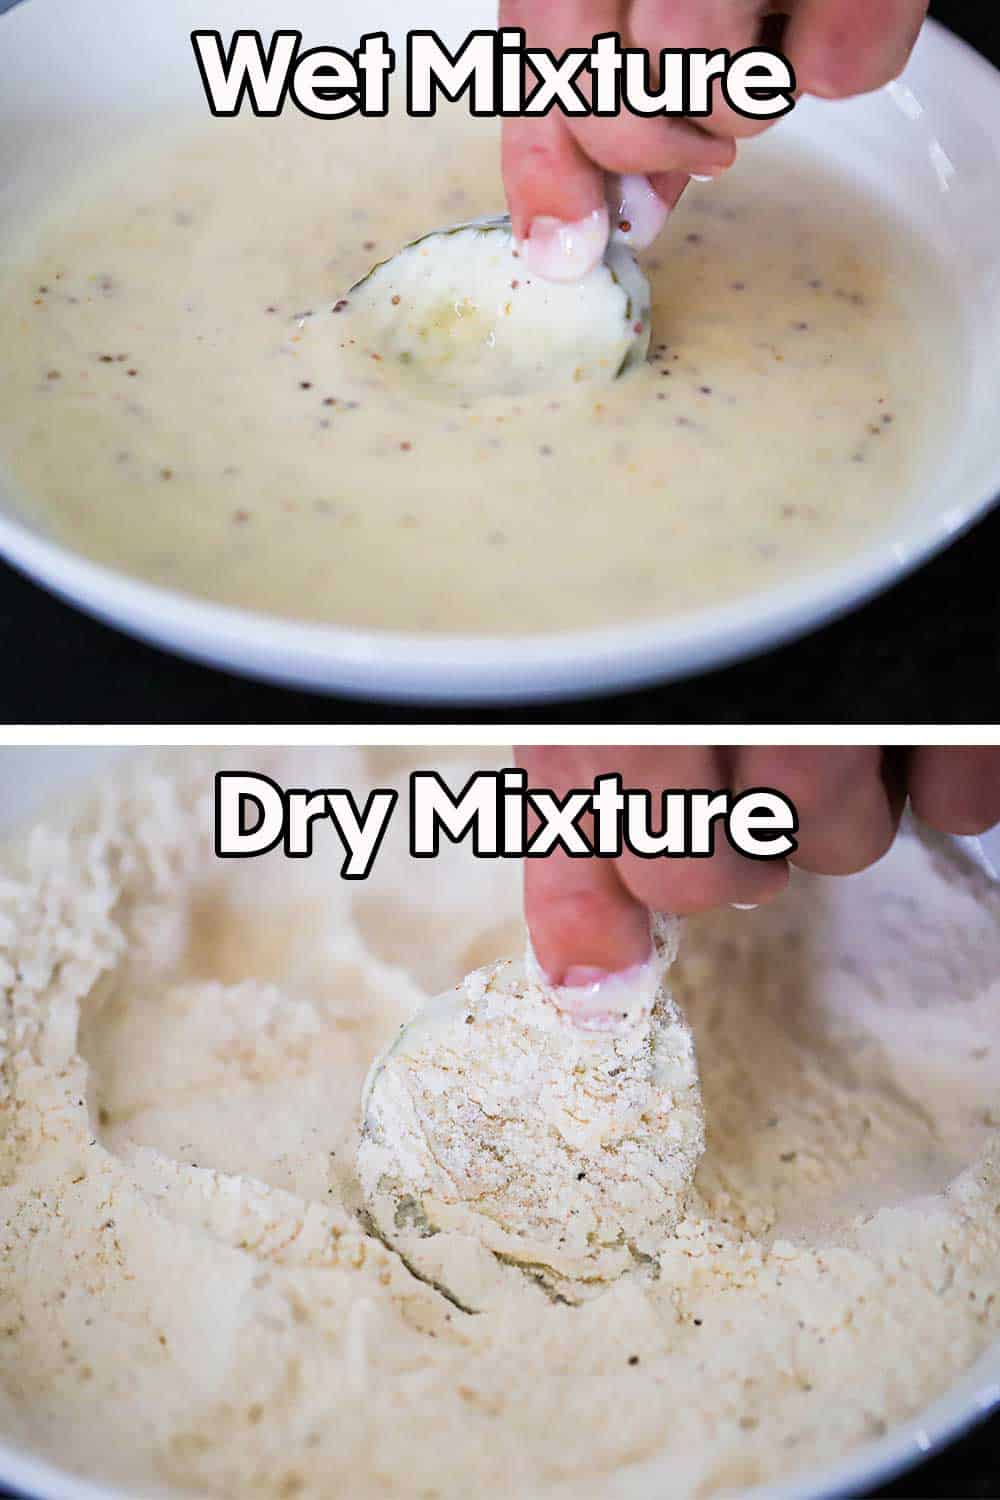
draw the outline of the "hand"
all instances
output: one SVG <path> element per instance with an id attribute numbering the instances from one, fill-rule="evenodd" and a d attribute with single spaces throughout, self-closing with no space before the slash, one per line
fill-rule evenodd
<path id="1" fill-rule="evenodd" d="M 516 761 L 528 774 L 528 784 L 560 793 L 592 785 L 596 776 L 619 771 L 626 789 L 650 789 L 656 803 L 665 788 L 729 789 L 735 793 L 753 787 L 774 788 L 790 799 L 799 814 L 798 848 L 789 863 L 825 875 L 848 875 L 875 863 L 892 845 L 907 796 L 917 817 L 934 829 L 951 834 L 979 834 L 1000 820 L 1000 748 L 954 747 L 917 749 L 748 747 L 744 748 L 677 747 L 545 748 L 519 749 Z M 649 949 L 648 909 L 685 915 L 727 904 L 763 904 L 782 892 L 789 878 L 788 861 L 751 861 L 723 841 L 711 858 L 696 860 L 643 859 L 627 851 L 619 859 L 571 858 L 557 849 L 549 857 L 525 860 L 525 914 L 536 957 L 553 984 L 589 984 L 599 974 L 618 973 L 647 958 Z"/>
<path id="2" fill-rule="evenodd" d="M 745 119 L 720 100 L 712 116 L 694 122 L 672 117 L 640 117 L 624 109 L 617 117 L 569 117 L 554 108 L 545 117 L 505 119 L 503 130 L 503 173 L 514 231 L 530 269 L 553 280 L 576 280 L 600 261 L 616 217 L 632 224 L 630 240 L 639 249 L 653 242 L 692 174 L 716 176 L 735 161 L 737 138 L 759 134 L 771 121 Z M 780 48 L 795 70 L 798 90 L 834 100 L 876 89 L 902 72 L 927 11 L 927 0 L 500 0 L 500 26 L 523 29 L 528 47 L 546 47 L 559 57 L 572 46 L 590 48 L 597 33 L 618 32 L 624 45 L 647 50 L 654 65 L 665 47 L 739 50 L 756 45 L 774 45 L 764 18 L 783 11 L 787 16 Z M 585 73 L 577 83 L 585 90 Z"/>

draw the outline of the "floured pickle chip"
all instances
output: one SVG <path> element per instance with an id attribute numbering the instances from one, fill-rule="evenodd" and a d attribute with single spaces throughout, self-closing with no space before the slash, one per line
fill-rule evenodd
<path id="1" fill-rule="evenodd" d="M 425 1007 L 374 1065 L 366 1082 L 358 1171 L 371 1216 L 379 1233 L 429 1279 L 440 1279 L 445 1261 L 453 1269 L 461 1260 L 443 1256 L 437 1239 L 457 1235 L 474 1240 L 495 1256 L 521 1267 L 566 1301 L 580 1301 L 636 1265 L 653 1260 L 683 1213 L 705 1138 L 693 1038 L 665 983 L 676 948 L 676 921 L 658 917 L 654 924 L 655 954 L 636 983 L 621 987 L 621 1007 L 594 1029 L 580 1029 L 526 964 L 506 960 L 480 969 Z M 450 1286 L 458 1299 L 475 1300 L 469 1287 Z"/>
<path id="2" fill-rule="evenodd" d="M 611 244 L 602 263 L 581 280 L 568 284 L 549 282 L 527 271 L 517 254 L 508 218 L 482 220 L 425 235 L 375 267 L 336 304 L 335 333 L 340 344 L 370 374 L 373 359 L 383 380 L 397 382 L 413 393 L 450 400 L 516 396 L 584 381 L 608 383 L 646 359 L 650 336 L 650 290 L 645 276 L 627 245 Z"/>

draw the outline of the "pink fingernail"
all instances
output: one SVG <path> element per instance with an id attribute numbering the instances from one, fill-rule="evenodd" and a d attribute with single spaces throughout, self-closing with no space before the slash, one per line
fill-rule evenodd
<path id="1" fill-rule="evenodd" d="M 609 217 L 606 207 L 601 207 L 579 221 L 565 222 L 554 217 L 542 216 L 532 221 L 528 235 L 518 247 L 526 267 L 544 279 L 559 282 L 572 282 L 581 279 L 601 261 L 607 245 L 609 229 Z"/>
<path id="2" fill-rule="evenodd" d="M 646 1012 L 653 1000 L 660 969 L 651 958 L 620 972 L 609 972 L 591 966 L 571 966 L 565 973 L 560 984 L 551 988 L 552 998 L 557 1007 L 581 1029 L 603 1031 L 619 1027 L 633 1017 Z"/>
<path id="3" fill-rule="evenodd" d="M 670 211 L 645 175 L 610 175 L 607 180 L 608 201 L 614 226 L 611 237 L 615 242 L 623 243 L 636 250 L 643 250 L 653 243 L 663 228 Z"/>
<path id="4" fill-rule="evenodd" d="M 584 966 L 571 966 L 565 973 L 562 980 L 562 986 L 569 988 L 573 988 L 596 985 L 606 981 L 610 976 L 608 972 L 599 968 Z"/>

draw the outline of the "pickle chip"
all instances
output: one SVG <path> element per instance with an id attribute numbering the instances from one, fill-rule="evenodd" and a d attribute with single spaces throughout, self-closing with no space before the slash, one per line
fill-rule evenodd
<path id="1" fill-rule="evenodd" d="M 585 381 L 610 382 L 646 360 L 650 337 L 650 290 L 645 276 L 627 245 L 610 244 L 603 262 L 577 283 L 552 283 L 526 270 L 518 254 L 509 218 L 480 220 L 423 236 L 376 266 L 336 304 L 336 334 L 343 347 L 362 362 L 376 362 L 379 376 L 412 392 L 447 400 L 513 397 Z"/>
<path id="2" fill-rule="evenodd" d="M 598 1293 L 636 1265 L 651 1265 L 683 1215 L 705 1136 L 692 1034 L 665 986 L 676 943 L 676 922 L 658 918 L 656 955 L 648 967 L 640 1006 L 611 1030 L 583 1031 L 554 1007 L 523 962 L 503 961 L 472 973 L 455 990 L 428 1003 L 372 1067 L 364 1092 L 358 1171 L 371 1219 L 379 1234 L 435 1285 L 445 1276 L 439 1245 L 450 1235 L 524 1271 L 559 1300 L 576 1303 Z M 461 1256 L 449 1266 L 449 1289 L 462 1303 L 475 1306 L 480 1278 L 460 1276 Z"/>

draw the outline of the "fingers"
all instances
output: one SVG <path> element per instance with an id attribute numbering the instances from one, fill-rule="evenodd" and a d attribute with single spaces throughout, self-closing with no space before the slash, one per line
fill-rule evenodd
<path id="1" fill-rule="evenodd" d="M 541 118 L 512 118 L 505 121 L 502 139 L 502 167 L 513 230 L 528 268 L 551 280 L 576 280 L 593 268 L 604 254 L 609 234 L 640 251 L 653 243 L 690 179 L 686 172 L 661 173 L 651 178 L 637 173 L 605 175 L 575 141 L 563 116 L 554 111 Z"/>
<path id="2" fill-rule="evenodd" d="M 644 961 L 650 953 L 649 924 L 646 908 L 627 891 L 609 861 L 596 859 L 578 860 L 557 850 L 547 857 L 525 861 L 524 878 L 525 917 L 536 957 L 549 980 L 559 986 L 591 981 L 600 975 L 620 973 Z"/>
<path id="3" fill-rule="evenodd" d="M 783 793 L 793 803 L 799 816 L 798 849 L 790 858 L 793 864 L 818 874 L 840 875 L 858 872 L 881 858 L 893 843 L 902 809 L 902 799 L 883 774 L 882 751 L 877 747 L 748 747 L 734 751 L 734 790 L 768 786 Z"/>
<path id="4" fill-rule="evenodd" d="M 525 915 L 534 951 L 544 971 L 554 984 L 570 983 L 581 973 L 617 974 L 644 960 L 649 950 L 648 910 L 685 915 L 732 903 L 756 905 L 770 900 L 784 888 L 789 874 L 784 861 L 764 862 L 744 858 L 719 835 L 711 859 L 645 859 L 627 850 L 616 860 L 595 858 L 575 859 L 560 851 L 525 861 Z M 518 751 L 518 763 L 528 772 L 529 786 L 550 789 L 563 797 L 569 790 L 590 787 L 601 773 L 619 772 L 626 788 L 647 788 L 653 796 L 654 826 L 658 827 L 661 793 L 668 789 L 725 789 L 727 773 L 718 751 L 696 747 L 585 749 L 542 747 Z"/>
<path id="5" fill-rule="evenodd" d="M 718 176 L 735 161 L 737 139 L 760 134 L 773 120 L 749 120 L 730 107 L 716 85 L 712 114 L 697 123 L 672 117 L 641 117 L 625 109 L 614 117 L 566 116 L 556 107 L 546 116 L 504 121 L 503 171 L 515 235 L 523 242 L 529 268 L 553 280 L 576 280 L 599 262 L 610 232 L 641 249 L 653 241 L 690 176 Z M 694 48 L 735 53 L 761 43 L 761 26 L 774 7 L 773 0 L 594 0 L 500 0 L 500 25 L 524 30 L 528 47 L 546 48 L 557 58 L 572 48 L 589 47 L 597 34 L 618 33 L 628 45 L 649 52 L 655 81 L 664 48 Z M 781 47 L 796 71 L 797 90 L 836 99 L 876 89 L 903 71 L 927 11 L 927 0 L 784 0 L 789 17 Z M 585 72 L 576 82 L 584 94 L 591 85 Z M 603 173 L 623 179 L 605 188 Z"/>
<path id="6" fill-rule="evenodd" d="M 586 154 L 608 172 L 654 174 L 682 171 L 690 175 L 717 176 L 733 164 L 736 154 L 735 142 L 700 129 L 700 125 L 674 117 L 646 117 L 624 109 L 614 116 L 575 116 L 567 119 L 569 129 Z M 596 32 L 587 31 L 575 11 L 593 9 L 585 0 L 559 0 L 554 4 L 544 3 L 536 27 L 543 44 L 558 54 L 575 45 L 589 45 Z M 585 73 L 577 83 L 586 98 L 589 86 Z"/>
<path id="7" fill-rule="evenodd" d="M 728 904 L 760 905 L 778 895 L 788 881 L 785 863 L 752 860 L 738 853 L 720 833 L 716 834 L 714 855 L 704 859 L 645 858 L 625 848 L 617 862 L 619 877 L 631 894 L 651 910 L 687 915 Z M 588 766 L 590 776 L 619 770 L 627 788 L 645 788 L 650 792 L 657 826 L 664 792 L 673 789 L 726 790 L 729 780 L 722 752 L 710 747 L 616 748 L 612 751 L 594 751 L 594 771 Z"/>
<path id="8" fill-rule="evenodd" d="M 502 142 L 502 167 L 513 231 L 527 267 L 548 280 L 571 281 L 586 275 L 603 257 L 610 229 L 604 174 L 578 147 L 560 114 L 551 110 L 547 116 L 536 118 L 510 118 L 504 122 Z"/>
<path id="9" fill-rule="evenodd" d="M 586 274 L 601 259 L 607 243 L 609 221 L 604 174 L 575 141 L 560 110 L 552 109 L 545 116 L 505 118 L 502 133 L 502 172 L 514 236 L 520 242 L 527 266 L 548 279 L 573 280 Z M 500 0 L 499 26 L 524 30 L 528 45 L 534 45 L 540 0 Z"/>
<path id="10" fill-rule="evenodd" d="M 529 264 L 545 275 L 553 246 L 567 241 L 559 226 L 570 226 L 575 254 L 581 259 L 597 245 L 601 226 L 599 216 L 605 200 L 596 177 L 601 173 L 619 174 L 632 186 L 628 206 L 637 220 L 641 212 L 649 227 L 635 234 L 639 248 L 652 241 L 681 189 L 676 180 L 665 184 L 670 200 L 659 204 L 649 201 L 657 189 L 648 182 L 665 174 L 717 175 L 735 160 L 735 146 L 686 121 L 639 117 L 626 110 L 614 117 L 566 116 L 556 107 L 545 116 L 504 121 L 503 175 L 516 235 L 528 245 Z M 622 9 L 617 0 L 501 0 L 500 25 L 524 29 L 528 47 L 547 48 L 556 58 L 573 48 L 589 47 L 597 34 L 622 31 Z M 584 94 L 590 84 L 585 73 L 577 81 Z M 631 223 L 634 219 L 624 209 L 618 216 Z"/>
<path id="11" fill-rule="evenodd" d="M 574 281 L 592 269 L 604 254 L 609 234 L 641 250 L 654 241 L 683 186 L 670 183 L 671 202 L 663 202 L 647 177 L 638 172 L 608 176 L 575 139 L 566 116 L 554 108 L 544 116 L 507 119 L 503 127 L 502 168 L 513 229 L 528 268 L 549 280 Z M 537 0 L 501 0 L 501 25 L 522 27 L 532 44 L 543 45 L 538 39 L 541 8 Z M 578 14 L 567 22 L 614 30 L 618 24 L 618 3 L 603 3 L 575 8 Z"/>
<path id="12" fill-rule="evenodd" d="M 785 37 L 784 50 L 795 70 L 799 89 L 828 98 L 841 98 L 874 90 L 898 76 L 903 69 L 915 43 L 927 10 L 927 0 L 797 0 Z"/>
<path id="13" fill-rule="evenodd" d="M 590 788 L 599 775 L 617 772 L 626 788 L 650 791 L 656 828 L 665 790 L 775 788 L 792 802 L 799 816 L 798 847 L 790 862 L 819 875 L 847 875 L 866 868 L 884 856 L 895 838 L 907 792 L 916 816 L 942 833 L 979 834 L 1000 823 L 1000 747 L 932 747 L 897 753 L 876 747 L 742 747 L 725 751 L 703 747 L 542 748 L 520 751 L 518 761 L 528 772 L 530 787 L 551 789 L 562 797 L 572 789 Z M 525 860 L 525 913 L 536 955 L 554 984 L 592 983 L 597 974 L 616 974 L 644 960 L 649 950 L 648 910 L 687 915 L 725 904 L 759 905 L 780 893 L 788 879 L 787 862 L 748 860 L 717 836 L 711 859 L 644 858 L 626 848 L 617 859 L 573 858 L 557 849 L 549 857 Z"/>
<path id="14" fill-rule="evenodd" d="M 731 55 L 759 44 L 760 27 L 763 14 L 771 8 L 769 0 L 634 0 L 628 11 L 628 44 L 648 52 L 657 72 L 661 51 L 666 48 L 704 49 L 711 52 L 725 50 Z M 713 92 L 714 108 L 708 117 L 698 118 L 698 125 L 713 135 L 738 139 L 758 135 L 775 121 L 763 119 L 749 119 L 730 108 L 717 81 Z"/>
<path id="15" fill-rule="evenodd" d="M 545 974 L 555 986 L 571 983 L 584 972 L 616 974 L 644 961 L 649 953 L 649 924 L 645 907 L 624 887 L 612 862 L 596 858 L 574 859 L 558 848 L 545 857 L 524 860 L 525 916 L 534 952 Z M 569 748 L 535 747 L 517 751 L 517 762 L 528 774 L 528 787 L 546 788 L 563 797 L 569 790 L 593 784 L 593 774 L 588 778 L 585 754 Z"/>
<path id="16" fill-rule="evenodd" d="M 982 833 L 1000 821 L 1000 749 L 993 747 L 928 747 L 912 751 L 907 769 L 909 791 L 914 814 L 924 822 L 941 832 L 970 835 Z"/>
<path id="17" fill-rule="evenodd" d="M 682 170 L 690 175 L 718 176 L 736 161 L 735 142 L 717 137 L 684 120 L 640 116 L 625 111 L 614 117 L 578 116 L 568 121 L 570 130 L 587 155 L 608 172 L 655 174 Z"/>

